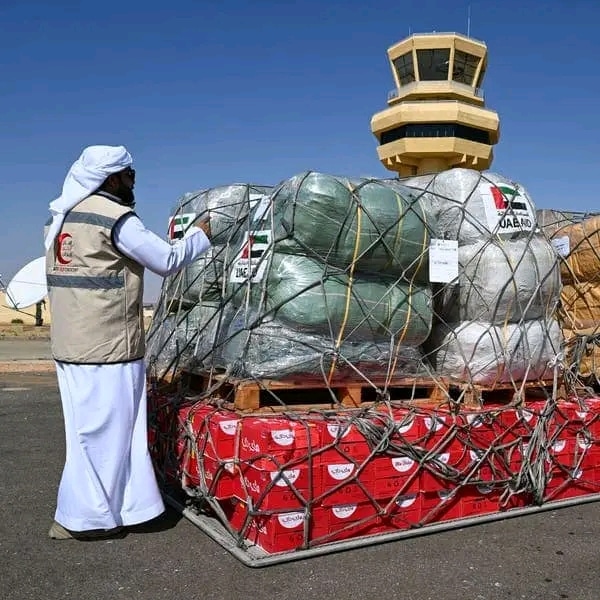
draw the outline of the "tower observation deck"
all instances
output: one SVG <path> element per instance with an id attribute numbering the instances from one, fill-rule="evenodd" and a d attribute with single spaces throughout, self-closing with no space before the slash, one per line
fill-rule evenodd
<path id="1" fill-rule="evenodd" d="M 388 107 L 371 118 L 371 129 L 379 143 L 377 150 L 380 161 L 388 169 L 404 177 L 442 171 L 454 167 L 464 167 L 482 171 L 489 168 L 493 159 L 493 146 L 499 141 L 499 118 L 496 112 L 485 107 L 482 87 L 487 61 L 487 48 L 484 43 L 456 33 L 414 34 L 389 48 L 387 52 L 396 87 L 388 96 Z"/>

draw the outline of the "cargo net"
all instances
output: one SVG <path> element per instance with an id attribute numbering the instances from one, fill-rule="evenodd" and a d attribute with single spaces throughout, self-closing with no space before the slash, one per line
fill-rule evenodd
<path id="1" fill-rule="evenodd" d="M 165 279 L 147 339 L 151 446 L 158 474 L 165 485 L 179 487 L 187 498 L 211 509 L 241 544 L 252 543 L 272 552 L 409 527 L 595 492 L 595 419 L 593 390 L 565 342 L 564 270 L 567 259 L 546 227 L 538 225 L 538 212 L 524 187 L 496 174 L 456 168 L 439 174 L 399 180 L 342 178 L 315 172 L 302 173 L 273 187 L 237 184 L 184 195 L 171 214 L 168 237 L 181 238 L 197 218 L 210 217 L 213 244 L 209 253 L 176 275 Z M 346 512 L 343 531 L 332 528 Z M 404 435 L 405 418 L 413 424 Z M 577 422 L 579 413 L 594 416 Z"/>
<path id="2" fill-rule="evenodd" d="M 561 282 L 560 300 L 557 317 L 561 327 L 564 340 L 564 374 L 570 388 L 599 391 L 600 381 L 600 215 L 592 213 L 563 212 L 550 210 L 539 210 L 538 216 L 541 229 L 552 243 L 559 258 Z"/>
<path id="3" fill-rule="evenodd" d="M 437 524 L 499 514 L 556 501 L 567 501 L 599 493 L 599 399 L 571 402 L 540 400 L 519 407 L 504 405 L 454 413 L 447 409 L 409 406 L 389 401 L 361 410 L 294 412 L 278 415 L 248 415 L 177 395 L 154 393 L 151 397 L 150 449 L 162 487 L 171 493 L 182 494 L 190 508 L 215 517 L 241 549 L 257 547 L 270 554 L 295 551 L 356 538 L 409 531 Z"/>

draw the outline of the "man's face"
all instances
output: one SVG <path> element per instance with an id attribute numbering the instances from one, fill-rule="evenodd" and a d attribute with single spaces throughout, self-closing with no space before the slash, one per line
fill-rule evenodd
<path id="1" fill-rule="evenodd" d="M 135 203 L 135 198 L 133 190 L 135 185 L 135 170 L 129 167 L 121 171 L 110 176 L 108 182 L 107 191 L 121 199 L 125 204 L 133 206 Z"/>

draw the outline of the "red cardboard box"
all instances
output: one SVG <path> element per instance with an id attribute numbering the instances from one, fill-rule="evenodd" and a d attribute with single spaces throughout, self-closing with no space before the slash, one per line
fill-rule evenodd
<path id="1" fill-rule="evenodd" d="M 234 458 L 238 427 L 242 419 L 234 413 L 216 408 L 212 406 L 199 402 L 180 412 L 180 418 L 185 425 L 188 435 L 195 441 L 200 454 L 210 454 L 213 458 L 222 459 L 229 459 Z"/>
<path id="2" fill-rule="evenodd" d="M 401 531 L 412 528 L 420 524 L 422 517 L 422 504 L 423 492 L 410 492 L 412 493 L 402 494 L 395 497 L 386 505 L 386 514 L 383 519 L 387 531 L 392 531 L 396 530 Z"/>
<path id="3" fill-rule="evenodd" d="M 500 512 L 500 505 L 501 489 L 493 486 L 482 484 L 477 485 L 468 485 L 463 487 L 461 491 L 461 517 L 466 518 L 475 517 Z"/>
<path id="4" fill-rule="evenodd" d="M 395 457 L 383 456 L 379 456 L 372 459 L 371 464 L 373 471 L 373 485 L 371 489 L 373 497 L 378 500 L 391 498 L 397 494 L 406 494 L 420 491 L 421 487 L 421 479 L 419 471 L 419 463 L 408 457 L 404 456 Z"/>
<path id="5" fill-rule="evenodd" d="M 241 460 L 246 462 L 250 461 L 257 467 L 261 467 L 260 462 L 264 460 L 268 464 L 273 456 L 280 464 L 307 456 L 320 446 L 320 440 L 319 429 L 316 422 L 304 419 L 296 421 L 282 417 L 244 417 L 241 423 L 238 456 Z"/>
<path id="6" fill-rule="evenodd" d="M 586 469 L 577 468 L 567 471 L 549 472 L 547 481 L 544 500 L 547 501 L 559 500 L 600 493 L 600 469 L 597 467 L 591 467 Z"/>
<path id="7" fill-rule="evenodd" d="M 382 524 L 378 508 L 375 504 L 369 502 L 341 505 L 316 507 L 313 512 L 313 524 L 311 534 L 311 539 L 316 540 L 319 544 L 370 535 L 381 532 Z"/>
<path id="8" fill-rule="evenodd" d="M 359 462 L 363 462 L 371 455 L 371 448 L 364 436 L 357 427 L 357 426 L 350 421 L 329 419 L 318 424 L 318 428 L 320 433 L 320 447 L 315 454 L 315 460 L 322 464 L 333 464 L 352 461 Z"/>
<path id="9" fill-rule="evenodd" d="M 454 488 L 452 489 L 439 490 L 436 492 L 425 492 L 422 496 L 422 518 L 423 522 L 428 524 L 462 518 L 462 488 Z"/>
<path id="10" fill-rule="evenodd" d="M 227 460 L 217 460 L 208 456 L 204 456 L 201 460 L 200 471 L 205 476 L 200 478 L 203 483 L 203 488 L 206 493 L 220 500 L 228 499 L 241 496 L 242 490 L 240 467 L 233 459 Z"/>
<path id="11" fill-rule="evenodd" d="M 469 468 L 473 460 L 468 450 L 462 443 L 455 439 L 447 438 L 443 444 L 437 444 L 442 448 L 436 451 L 430 450 L 426 456 L 421 468 L 421 490 L 428 492 L 435 492 L 446 489 L 457 482 L 461 482 L 469 473 Z"/>
<path id="12" fill-rule="evenodd" d="M 302 510 L 306 505 L 321 489 L 319 478 L 319 469 L 313 466 L 311 479 L 311 467 L 305 462 L 293 465 L 286 468 L 280 468 L 275 464 L 262 461 L 260 468 L 253 465 L 241 465 L 242 481 L 241 487 L 238 497 L 245 501 L 250 498 L 255 509 L 260 510 L 283 509 Z"/>
<path id="13" fill-rule="evenodd" d="M 404 443 L 411 443 L 419 440 L 425 435 L 423 415 L 417 413 L 413 410 L 405 408 L 392 408 L 392 415 L 395 426 L 395 431 L 392 439 L 397 442 Z"/>
<path id="14" fill-rule="evenodd" d="M 283 512 L 278 514 L 248 516 L 248 506 L 243 502 L 239 502 L 234 508 L 230 518 L 231 527 L 241 535 L 248 542 L 257 546 L 270 553 L 290 551 L 300 548 L 303 544 L 306 518 L 304 511 Z"/>
<path id="15" fill-rule="evenodd" d="M 335 464 L 321 464 L 319 473 L 321 485 L 321 490 L 318 499 L 323 506 L 330 506 L 352 504 L 371 501 L 373 495 L 373 471 L 371 463 L 367 463 L 366 468 L 361 469 L 361 465 L 350 462 L 344 462 Z"/>

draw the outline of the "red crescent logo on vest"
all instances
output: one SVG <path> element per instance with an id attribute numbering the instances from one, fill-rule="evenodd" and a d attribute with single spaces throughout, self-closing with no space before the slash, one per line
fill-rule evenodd
<path id="1" fill-rule="evenodd" d="M 71 256 L 72 250 L 72 237 L 70 233 L 61 233 L 58 237 L 57 241 L 56 258 L 59 263 L 64 265 L 69 264 L 72 260 Z"/>

